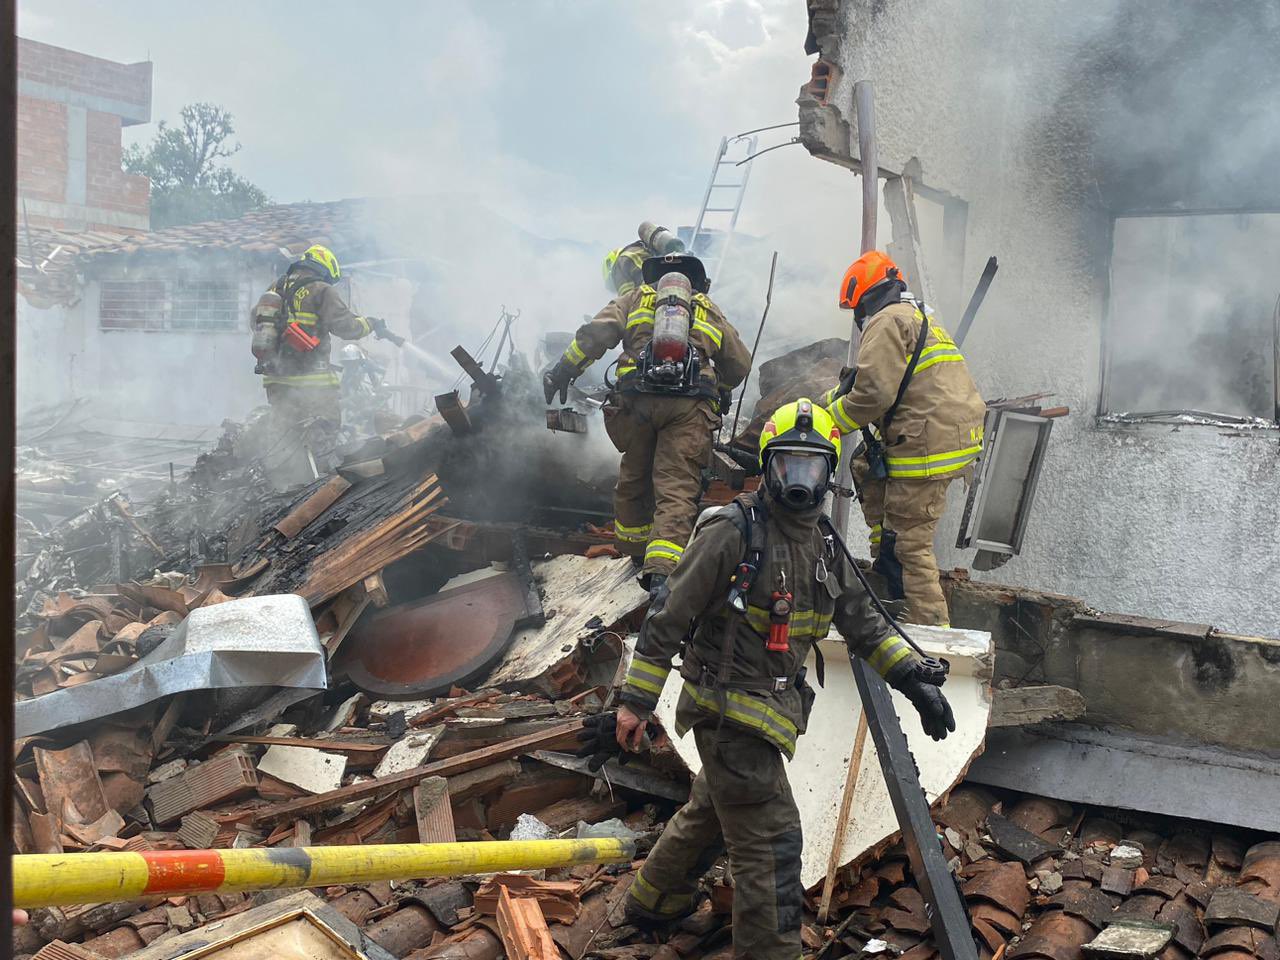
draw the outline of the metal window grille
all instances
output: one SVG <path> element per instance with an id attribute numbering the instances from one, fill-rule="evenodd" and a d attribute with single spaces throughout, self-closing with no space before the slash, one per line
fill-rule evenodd
<path id="1" fill-rule="evenodd" d="M 234 281 L 178 279 L 173 280 L 105 281 L 101 284 L 99 311 L 101 329 L 159 331 L 233 331 L 241 328 L 243 321 L 242 285 Z"/>
<path id="2" fill-rule="evenodd" d="M 170 284 L 172 302 L 169 329 L 214 330 L 236 330 L 241 324 L 239 286 L 236 282 L 181 279 Z"/>
<path id="3" fill-rule="evenodd" d="M 100 326 L 104 329 L 139 330 L 166 330 L 167 294 L 165 281 L 112 281 L 102 283 L 100 301 Z"/>

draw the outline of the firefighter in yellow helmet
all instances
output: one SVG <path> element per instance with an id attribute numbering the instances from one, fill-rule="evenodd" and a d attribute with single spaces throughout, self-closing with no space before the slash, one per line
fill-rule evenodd
<path id="1" fill-rule="evenodd" d="M 278 485 L 306 482 L 331 468 L 341 424 L 340 379 L 330 363 L 331 337 L 355 340 L 372 333 L 384 338 L 397 339 L 382 320 L 354 314 L 333 285 L 342 277 L 338 259 L 326 246 L 311 245 L 259 299 L 252 316 L 253 335 L 252 348 L 271 409 L 270 444 L 263 458 Z"/>
<path id="2" fill-rule="evenodd" d="M 614 500 L 616 545 L 641 568 L 641 583 L 653 592 L 678 564 L 693 526 L 702 489 L 702 471 L 710 466 L 713 440 L 732 389 L 742 382 L 750 368 L 750 354 L 735 329 L 707 295 L 709 284 L 701 260 L 685 253 L 645 259 L 641 286 L 607 304 L 592 320 L 581 326 L 558 362 L 543 376 L 547 404 L 558 392 L 563 403 L 570 383 L 613 347 L 623 344 L 616 384 L 604 408 L 606 432 L 622 456 Z"/>
<path id="3" fill-rule="evenodd" d="M 602 266 L 603 278 L 606 286 L 615 296 L 622 297 L 631 293 L 643 282 L 643 263 L 647 257 L 685 252 L 684 244 L 666 228 L 647 221 L 639 224 L 638 239 L 607 253 Z"/>
<path id="4" fill-rule="evenodd" d="M 854 262 L 844 276 L 840 291 L 840 306 L 852 310 L 862 335 L 855 367 L 822 400 L 843 434 L 861 432 L 864 440 L 862 454 L 853 460 L 853 471 L 870 537 L 875 569 L 885 576 L 892 599 L 905 599 L 907 620 L 920 624 L 949 625 L 949 612 L 939 579 L 933 541 L 949 484 L 959 478 L 969 479 L 982 447 L 985 404 L 954 341 L 923 303 L 912 298 L 896 265 L 885 254 L 872 250 Z"/>
<path id="5" fill-rule="evenodd" d="M 701 520 L 682 560 L 649 608 L 621 691 L 619 712 L 602 716 L 582 738 L 605 754 L 610 733 L 617 749 L 637 750 L 680 651 L 677 734 L 692 730 L 702 763 L 688 802 L 669 823 L 629 890 L 627 906 L 631 919 L 653 923 L 673 922 L 694 909 L 699 878 L 726 848 L 735 885 L 732 922 L 734 955 L 759 960 L 797 960 L 802 951 L 801 822 L 783 761 L 793 756 L 817 693 L 806 681 L 804 663 L 811 648 L 835 624 L 850 648 L 912 702 L 928 735 L 940 740 L 956 727 L 951 707 L 917 655 L 878 612 L 846 560 L 824 536 L 822 505 L 838 464 L 841 433 L 818 403 L 802 398 L 778 409 L 764 426 L 760 443 L 763 484 Z"/>

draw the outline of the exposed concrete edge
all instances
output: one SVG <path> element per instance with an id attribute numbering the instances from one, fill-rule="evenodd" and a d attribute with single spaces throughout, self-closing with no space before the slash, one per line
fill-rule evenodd
<path id="1" fill-rule="evenodd" d="M 1132 810 L 1276 832 L 1280 829 L 1280 811 L 1274 800 L 1280 793 L 1280 760 L 1253 753 L 1204 746 L 1192 747 L 1163 740 L 1069 724 L 989 730 L 986 749 L 969 768 L 968 779 L 983 784 L 1042 794 L 1069 802 Z"/>

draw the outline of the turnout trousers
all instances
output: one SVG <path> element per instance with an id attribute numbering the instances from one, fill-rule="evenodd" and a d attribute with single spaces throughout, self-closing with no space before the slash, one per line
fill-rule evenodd
<path id="1" fill-rule="evenodd" d="M 610 439 L 622 455 L 614 497 L 615 535 L 619 552 L 643 560 L 642 574 L 670 574 L 680 559 L 695 523 L 705 468 L 710 465 L 713 437 L 721 422 L 711 400 L 703 398 L 624 393 L 619 403 L 605 406 L 605 423 Z"/>
<path id="2" fill-rule="evenodd" d="M 863 517 L 869 529 L 869 544 L 875 570 L 886 577 L 891 599 L 905 599 L 907 622 L 925 625 L 949 625 L 949 610 L 941 587 L 934 543 L 937 526 L 945 507 L 947 488 L 952 481 L 969 475 L 969 469 L 951 475 L 926 479 L 869 479 L 866 460 L 858 456 L 853 465 L 854 475 L 861 498 Z"/>
<path id="3" fill-rule="evenodd" d="M 734 956 L 754 960 L 800 960 L 803 899 L 801 880 L 802 828 L 780 750 L 758 737 L 726 724 L 717 726 L 714 721 L 693 728 L 703 768 L 694 781 L 689 800 L 669 822 L 629 890 L 627 909 L 640 916 L 659 921 L 676 919 L 692 911 L 700 877 L 727 851 L 734 884 L 732 924 Z"/>
<path id="4" fill-rule="evenodd" d="M 266 447 L 260 455 L 268 476 L 277 488 L 282 489 L 296 484 L 310 482 L 315 476 L 310 463 L 314 459 L 317 471 L 323 475 L 335 466 L 341 421 L 340 390 L 335 386 L 292 386 L 280 384 L 268 384 L 265 389 L 270 408 Z"/>

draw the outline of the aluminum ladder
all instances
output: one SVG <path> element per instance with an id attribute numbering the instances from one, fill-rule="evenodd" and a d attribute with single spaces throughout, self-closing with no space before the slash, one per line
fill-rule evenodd
<path id="1" fill-rule="evenodd" d="M 737 165 L 755 154 L 758 137 L 752 136 L 722 137 L 713 164 L 710 177 L 688 248 L 702 259 L 709 279 L 714 282 L 728 253 L 750 176 L 751 164 Z"/>

